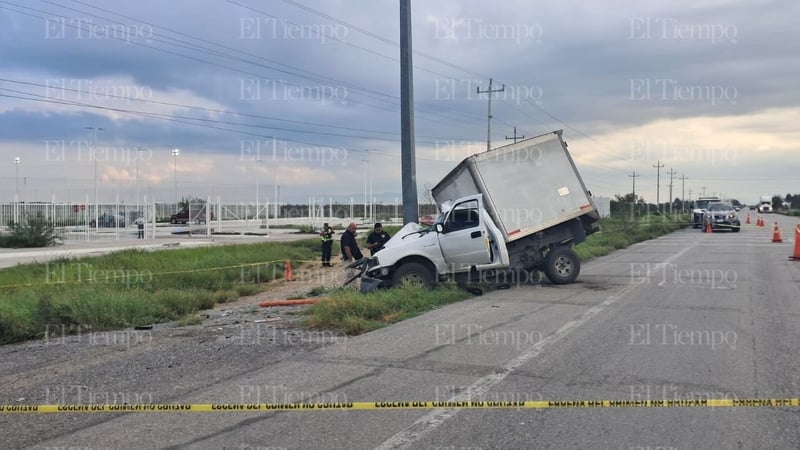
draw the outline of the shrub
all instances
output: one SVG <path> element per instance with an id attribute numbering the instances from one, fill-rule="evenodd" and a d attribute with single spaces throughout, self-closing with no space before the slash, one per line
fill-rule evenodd
<path id="1" fill-rule="evenodd" d="M 28 216 L 19 222 L 12 222 L 9 224 L 10 234 L 0 237 L 0 246 L 17 248 L 24 247 L 44 247 L 56 245 L 60 243 L 60 239 L 51 223 L 41 214 L 32 216 Z"/>

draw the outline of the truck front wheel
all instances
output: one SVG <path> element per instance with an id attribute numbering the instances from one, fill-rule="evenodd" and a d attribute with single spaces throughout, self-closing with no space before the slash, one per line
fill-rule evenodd
<path id="1" fill-rule="evenodd" d="M 557 247 L 550 250 L 545 259 L 544 268 L 545 276 L 554 284 L 568 284 L 574 282 L 578 276 L 580 271 L 580 262 L 575 252 L 570 247 Z"/>
<path id="2" fill-rule="evenodd" d="M 405 283 L 418 283 L 426 287 L 431 287 L 434 283 L 434 275 L 428 267 L 420 263 L 414 262 L 407 262 L 409 263 L 402 264 L 394 273 L 392 277 L 392 286 L 398 286 Z"/>

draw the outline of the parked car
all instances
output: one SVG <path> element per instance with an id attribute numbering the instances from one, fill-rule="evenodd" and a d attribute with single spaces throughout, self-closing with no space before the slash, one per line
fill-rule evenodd
<path id="1" fill-rule="evenodd" d="M 89 226 L 93 228 L 97 227 L 97 223 L 99 223 L 99 227 L 112 228 L 123 228 L 126 226 L 125 219 L 121 216 L 117 216 L 112 214 L 102 213 L 96 221 L 94 218 L 89 221 Z"/>
<path id="2" fill-rule="evenodd" d="M 205 206 L 194 210 L 183 209 L 170 216 L 170 223 L 173 224 L 179 224 L 177 223 L 186 224 L 190 222 L 190 221 L 196 224 L 206 223 L 206 213 Z M 216 220 L 212 211 L 210 215 L 210 220 Z"/>
<path id="3" fill-rule="evenodd" d="M 703 217 L 703 231 L 706 231 L 706 224 L 710 223 L 712 229 L 727 229 L 736 232 L 740 231 L 741 224 L 737 214 L 733 207 L 730 203 L 722 202 L 713 202 L 708 204 L 706 211 Z"/>

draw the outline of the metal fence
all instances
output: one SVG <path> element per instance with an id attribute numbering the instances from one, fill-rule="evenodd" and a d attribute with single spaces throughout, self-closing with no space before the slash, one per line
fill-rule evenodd
<path id="1" fill-rule="evenodd" d="M 367 208 L 363 204 L 345 203 L 316 203 L 310 200 L 307 204 L 275 204 L 251 202 L 227 203 L 217 199 L 213 202 L 210 198 L 205 201 L 199 201 L 186 204 L 167 203 L 133 204 L 120 203 L 92 204 L 87 201 L 82 203 L 32 202 L 0 203 L 0 231 L 7 230 L 12 223 L 20 223 L 35 217 L 44 219 L 46 223 L 52 225 L 61 239 L 73 241 L 125 240 L 138 238 L 138 219 L 142 219 L 145 239 L 174 236 L 201 237 L 210 237 L 215 234 L 269 234 L 271 227 L 299 226 L 320 229 L 323 223 L 327 222 L 334 226 L 351 222 L 370 224 L 376 222 L 399 223 L 402 206 L 398 205 L 375 204 Z M 420 206 L 421 215 L 433 212 L 433 206 Z"/>
<path id="2" fill-rule="evenodd" d="M 41 219 L 53 227 L 57 235 L 65 240 L 83 240 L 87 241 L 137 239 L 139 233 L 138 220 L 142 220 L 145 238 L 151 239 L 155 238 L 155 217 L 153 205 L 134 205 L 118 203 L 112 204 L 66 203 L 35 203 L 14 202 L 0 204 L 0 226 L 7 230 L 14 223 L 24 223 L 34 218 Z"/>

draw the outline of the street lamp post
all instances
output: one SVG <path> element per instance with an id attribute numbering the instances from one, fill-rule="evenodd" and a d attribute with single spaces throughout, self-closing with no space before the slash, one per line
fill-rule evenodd
<path id="1" fill-rule="evenodd" d="M 19 171 L 20 157 L 15 157 L 14 161 L 15 163 L 15 183 L 16 187 L 15 192 L 15 201 L 18 202 L 19 200 Z"/>
<path id="2" fill-rule="evenodd" d="M 143 149 L 137 148 L 136 172 L 136 198 L 137 212 L 140 206 L 139 172 L 139 163 Z"/>
<path id="3" fill-rule="evenodd" d="M 172 150 L 172 154 L 174 162 L 174 192 L 176 204 L 176 210 L 178 209 L 179 197 L 178 199 L 177 168 L 177 158 L 180 154 L 180 150 L 176 148 Z"/>
<path id="4" fill-rule="evenodd" d="M 256 182 L 256 191 L 255 214 L 255 220 L 258 224 L 260 218 L 259 215 L 259 205 L 260 177 L 261 160 L 260 157 L 257 161 Z"/>
<path id="5" fill-rule="evenodd" d="M 361 159 L 365 163 L 364 170 L 364 215 L 365 221 L 368 217 L 367 211 L 368 199 L 367 182 L 368 176 L 368 172 L 367 174 L 369 163 L 369 159 Z"/>
<path id="6" fill-rule="evenodd" d="M 97 171 L 97 159 L 96 155 L 97 137 L 97 131 L 103 131 L 104 129 L 100 127 L 85 127 L 85 129 L 92 130 L 93 134 L 92 155 L 93 162 L 94 166 L 94 188 L 95 210 L 95 226 L 97 227 L 99 223 L 99 199 L 98 194 Z"/>

